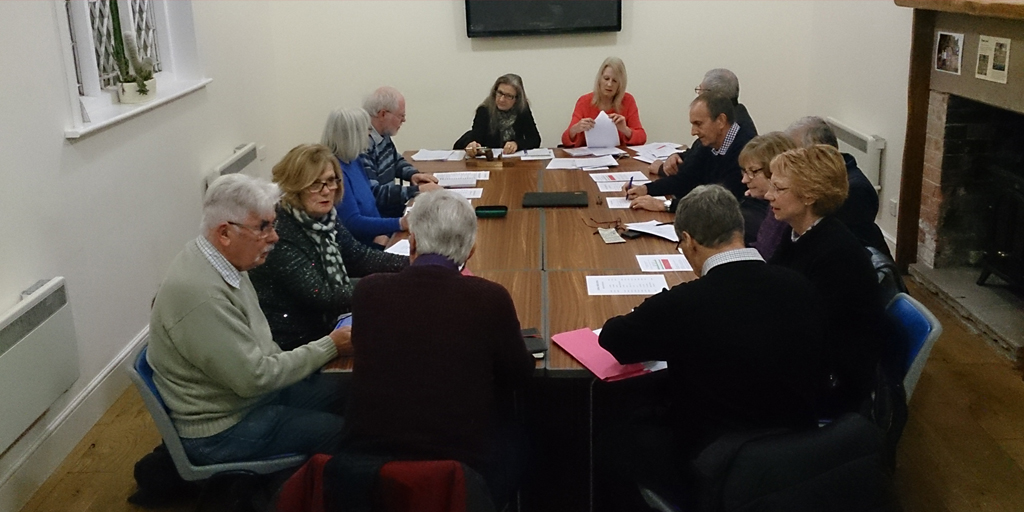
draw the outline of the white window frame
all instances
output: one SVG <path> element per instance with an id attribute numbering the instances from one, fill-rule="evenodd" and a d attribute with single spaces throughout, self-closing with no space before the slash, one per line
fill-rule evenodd
<path id="1" fill-rule="evenodd" d="M 198 53 L 195 34 L 191 2 L 187 0 L 154 0 L 153 11 L 162 70 L 154 75 L 157 84 L 154 98 L 144 103 L 134 104 L 122 104 L 118 102 L 115 89 L 100 89 L 94 42 L 87 3 L 83 1 L 70 1 L 70 15 L 63 0 L 53 0 L 60 30 L 63 36 L 63 50 L 68 96 L 71 106 L 71 120 L 65 130 L 65 138 L 77 139 L 142 114 L 205 87 L 212 79 L 205 77 Z M 118 0 L 123 23 L 132 21 L 128 0 Z M 74 30 L 76 47 L 72 47 L 71 30 Z M 82 94 L 79 94 L 78 76 L 82 79 Z M 78 71 L 75 61 L 77 51 Z"/>

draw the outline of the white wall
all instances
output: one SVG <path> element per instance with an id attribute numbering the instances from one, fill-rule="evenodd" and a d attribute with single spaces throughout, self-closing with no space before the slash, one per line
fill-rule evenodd
<path id="1" fill-rule="evenodd" d="M 896 231 L 896 210 L 890 202 L 898 200 L 906 124 L 912 9 L 898 7 L 891 2 L 871 1 L 830 1 L 813 3 L 813 17 L 812 54 L 810 64 L 810 81 L 817 85 L 812 87 L 805 115 L 831 116 L 859 130 L 884 137 L 887 142 L 882 170 L 879 216 L 876 221 L 893 244 Z"/>
<path id="2" fill-rule="evenodd" d="M 328 110 L 338 106 L 359 106 L 363 95 L 382 83 L 397 86 L 408 98 L 408 122 L 395 140 L 401 149 L 447 147 L 470 126 L 473 112 L 500 73 L 522 74 L 545 145 L 556 145 L 577 97 L 590 89 L 600 61 L 612 54 L 624 59 L 649 139 L 691 142 L 685 110 L 704 71 L 713 67 L 730 67 L 741 77 L 741 96 L 762 132 L 783 128 L 802 114 L 832 115 L 886 137 L 890 144 L 884 194 L 896 198 L 903 133 L 910 12 L 885 2 L 707 2 L 623 1 L 623 32 L 612 34 L 471 40 L 465 36 L 464 2 L 450 1 L 194 2 L 193 7 L 200 54 L 213 83 L 201 91 L 72 144 L 62 137 L 72 107 L 67 98 L 57 14 L 62 2 L 0 1 L 0 93 L 4 115 L 0 117 L 0 291 L 0 311 L 15 303 L 19 292 L 39 279 L 66 275 L 80 343 L 81 379 L 16 446 L 0 457 L 0 479 L 28 460 L 9 482 L 0 481 L 0 510 L 17 510 L 126 384 L 119 372 L 106 379 L 120 353 L 146 329 L 150 301 L 170 259 L 198 229 L 200 177 L 240 143 L 252 141 L 267 145 L 263 173 L 295 143 L 317 141 Z M 895 221 L 883 216 L 882 221 L 893 234 Z"/>

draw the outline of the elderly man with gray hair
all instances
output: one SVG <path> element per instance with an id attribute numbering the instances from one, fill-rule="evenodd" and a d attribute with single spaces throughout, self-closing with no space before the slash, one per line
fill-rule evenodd
<path id="1" fill-rule="evenodd" d="M 351 351 L 349 326 L 289 351 L 283 351 L 274 341 L 247 271 L 263 263 L 277 240 L 275 208 L 281 193 L 277 186 L 264 180 L 236 174 L 219 177 L 207 190 L 203 206 L 202 235 L 188 243 L 171 264 L 157 294 L 151 314 L 148 360 L 154 371 L 154 379 L 190 459 L 197 465 L 261 459 L 285 454 L 333 452 L 339 447 L 342 425 L 340 388 L 314 372 L 341 352 Z"/>
<path id="2" fill-rule="evenodd" d="M 631 421 L 608 429 L 595 449 L 595 459 L 607 498 L 599 501 L 627 509 L 638 498 L 636 482 L 678 502 L 685 500 L 689 463 L 709 444 L 726 432 L 771 428 L 813 429 L 816 425 L 815 404 L 828 375 L 821 361 L 823 318 L 812 284 L 795 271 L 766 264 L 756 250 L 744 247 L 744 222 L 736 196 L 719 185 L 698 186 L 679 201 L 674 222 L 682 251 L 700 278 L 651 296 L 629 313 L 606 320 L 598 341 L 622 364 L 659 360 L 668 362 L 667 413 L 638 415 L 630 411 L 604 411 Z"/>
<path id="3" fill-rule="evenodd" d="M 448 190 L 420 194 L 410 214 L 410 266 L 396 274 L 374 274 L 357 283 L 353 303 L 353 344 L 355 356 L 351 400 L 346 418 L 348 430 L 346 449 L 404 458 L 456 460 L 468 465 L 484 476 L 499 510 L 517 486 L 524 469 L 522 436 L 505 416 L 512 392 L 523 387 L 532 374 L 535 362 L 525 348 L 515 307 L 509 293 L 500 285 L 459 271 L 474 252 L 477 221 L 468 200 Z M 417 318 L 404 318 L 393 313 L 395 304 L 417 304 Z"/>
<path id="4" fill-rule="evenodd" d="M 440 188 L 435 177 L 431 174 L 420 172 L 407 161 L 397 150 L 392 140 L 406 120 L 405 98 L 396 88 L 385 86 L 377 89 L 363 100 L 363 108 L 370 117 L 371 123 L 369 148 L 361 157 L 366 174 L 370 181 L 380 214 L 385 217 L 401 217 L 406 203 L 418 193 Z M 395 183 L 396 178 L 410 182 L 410 186 Z"/>
<path id="5" fill-rule="evenodd" d="M 880 229 L 874 222 L 879 209 L 879 200 L 877 192 L 873 185 L 859 168 L 856 159 L 848 153 L 841 153 L 846 167 L 849 189 L 849 195 L 834 216 L 840 220 L 863 245 L 874 248 L 891 257 L 888 246 Z M 839 148 L 837 137 L 829 124 L 822 117 L 808 116 L 799 119 L 790 125 L 785 132 L 799 147 L 809 147 L 819 143 Z"/>
<path id="6" fill-rule="evenodd" d="M 745 106 L 739 102 L 739 84 L 737 76 L 730 70 L 722 68 L 718 68 L 707 71 L 701 83 L 693 89 L 698 96 L 706 92 L 727 97 L 731 100 L 734 106 L 734 116 L 736 124 L 757 135 L 757 129 Z M 650 165 L 650 173 L 670 176 L 678 171 L 678 167 L 688 152 L 673 154 L 664 162 L 657 160 Z M 694 141 L 690 151 L 697 149 L 703 144 L 699 139 Z"/>

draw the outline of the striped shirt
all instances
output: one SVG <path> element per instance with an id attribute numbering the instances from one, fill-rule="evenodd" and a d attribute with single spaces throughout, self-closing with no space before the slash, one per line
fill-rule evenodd
<path id="1" fill-rule="evenodd" d="M 370 145 L 366 152 L 360 155 L 366 175 L 369 180 L 381 215 L 387 217 L 395 217 L 400 216 L 406 202 L 418 193 L 418 186 L 394 183 L 397 177 L 405 181 L 410 181 L 413 174 L 419 172 L 399 154 L 390 136 L 378 134 L 371 126 L 370 135 Z"/>
<path id="2" fill-rule="evenodd" d="M 733 123 L 731 127 L 727 133 L 724 141 L 720 149 L 716 150 L 717 149 L 711 148 L 711 153 L 717 156 L 724 155 L 728 150 L 735 139 L 740 127 L 738 123 Z"/>
<path id="3" fill-rule="evenodd" d="M 744 248 L 726 251 L 713 255 L 706 260 L 702 267 L 701 276 L 706 275 L 710 270 L 719 265 L 729 263 L 741 261 L 764 261 L 760 254 L 756 249 L 750 248 Z"/>

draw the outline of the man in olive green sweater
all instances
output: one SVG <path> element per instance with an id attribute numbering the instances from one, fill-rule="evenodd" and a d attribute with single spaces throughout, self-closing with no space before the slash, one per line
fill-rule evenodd
<path id="1" fill-rule="evenodd" d="M 258 459 L 290 453 L 331 453 L 337 449 L 342 429 L 341 390 L 316 371 L 340 353 L 351 352 L 350 327 L 335 330 L 328 335 L 290 351 L 282 351 L 275 342 L 246 271 L 262 264 L 277 238 L 274 207 L 281 193 L 275 184 L 242 175 L 230 175 L 217 179 L 207 192 L 203 207 L 203 235 L 190 242 L 172 263 L 155 299 L 151 317 L 148 360 L 154 370 L 154 380 L 192 462 L 202 464 Z"/>

